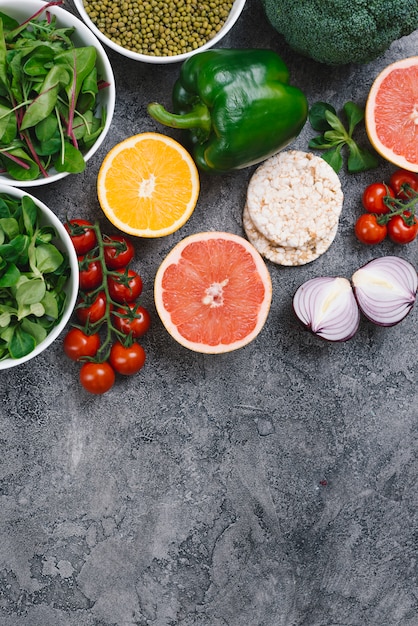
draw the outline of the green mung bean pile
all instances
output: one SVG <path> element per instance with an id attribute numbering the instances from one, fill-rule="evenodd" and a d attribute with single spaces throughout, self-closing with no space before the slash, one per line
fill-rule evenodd
<path id="1" fill-rule="evenodd" d="M 224 24 L 232 8 L 233 0 L 173 0 L 169 1 L 155 0 L 84 0 L 85 10 L 98 29 L 113 42 L 133 52 L 154 56 L 171 56 L 186 53 L 195 50 L 214 37 Z"/>

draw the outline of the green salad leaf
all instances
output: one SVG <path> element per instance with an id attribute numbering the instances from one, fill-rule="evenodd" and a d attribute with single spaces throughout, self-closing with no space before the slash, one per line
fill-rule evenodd
<path id="1" fill-rule="evenodd" d="M 24 196 L 19 200 L 3 193 L 0 198 L 0 360 L 7 358 L 20 358 L 27 355 L 42 341 L 61 318 L 66 299 L 65 287 L 70 271 L 68 257 L 52 243 L 56 234 L 53 227 L 42 225 L 39 209 L 30 196 Z"/>
<path id="2" fill-rule="evenodd" d="M 310 140 L 308 147 L 323 151 L 322 157 L 338 174 L 344 163 L 343 154 L 345 149 L 347 153 L 347 171 L 352 174 L 375 168 L 380 164 L 377 155 L 370 149 L 361 147 L 353 137 L 354 130 L 364 119 L 364 110 L 354 102 L 348 101 L 343 105 L 343 111 L 348 124 L 348 129 L 344 124 L 331 104 L 323 102 L 315 102 L 309 110 L 308 118 L 312 128 L 321 134 Z"/>
<path id="3" fill-rule="evenodd" d="M 59 172 L 79 173 L 85 169 L 84 154 L 93 144 L 104 128 L 106 117 L 104 108 L 98 113 L 98 96 L 100 87 L 107 87 L 99 80 L 97 66 L 97 52 L 94 46 L 76 46 L 72 39 L 75 28 L 57 28 L 56 15 L 46 14 L 47 3 L 44 10 L 39 12 L 21 24 L 0 10 L 0 170 L 9 174 L 13 179 L 21 181 L 34 180 L 41 176 L 46 177 L 52 168 Z"/>

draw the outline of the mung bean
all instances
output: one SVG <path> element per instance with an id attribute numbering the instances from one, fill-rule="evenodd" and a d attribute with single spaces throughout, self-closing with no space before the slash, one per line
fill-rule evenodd
<path id="1" fill-rule="evenodd" d="M 152 56 L 171 56 L 193 51 L 206 43 L 217 34 L 225 22 L 232 8 L 233 0 L 211 0 L 207 2 L 200 0 L 170 0 L 165 2 L 157 0 L 84 0 L 85 10 L 98 29 L 113 42 L 131 51 Z"/>

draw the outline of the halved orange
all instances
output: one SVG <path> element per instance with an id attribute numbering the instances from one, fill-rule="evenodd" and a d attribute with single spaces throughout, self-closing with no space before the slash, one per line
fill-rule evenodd
<path id="1" fill-rule="evenodd" d="M 174 139 L 162 134 L 149 132 L 136 135 L 126 139 L 112 148 L 104 159 L 98 174 L 97 186 L 99 203 L 106 216 L 118 229 L 134 236 L 152 238 L 168 235 L 179 229 L 190 217 L 197 203 L 200 187 L 199 174 L 194 161 L 186 149 Z"/>
<path id="2" fill-rule="evenodd" d="M 157 311 L 163 324 L 172 337 L 183 346 L 197 352 L 212 354 L 229 352 L 245 346 L 257 336 L 263 327 L 269 313 L 272 295 L 272 286 L 269 272 L 262 258 L 255 248 L 244 237 L 224 232 L 203 232 L 186 237 L 171 250 L 157 270 L 154 286 L 154 294 Z"/>
<path id="3" fill-rule="evenodd" d="M 379 154 L 388 161 L 403 169 L 418 172 L 418 56 L 398 60 L 386 67 L 376 78 L 371 88 L 367 99 L 365 113 L 365 124 L 369 140 Z"/>

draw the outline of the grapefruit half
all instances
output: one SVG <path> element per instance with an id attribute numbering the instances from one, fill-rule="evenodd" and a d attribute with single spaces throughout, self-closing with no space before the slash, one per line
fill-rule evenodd
<path id="1" fill-rule="evenodd" d="M 210 354 L 226 353 L 245 346 L 257 336 L 263 327 L 270 309 L 272 294 L 271 278 L 265 262 L 255 248 L 244 237 L 224 232 L 202 232 L 187 237 L 181 241 L 170 251 L 157 270 L 154 286 L 154 295 L 157 312 L 169 334 L 180 344 L 193 351 Z"/>
<path id="2" fill-rule="evenodd" d="M 395 62 L 385 68 L 377 77 L 372 85 L 367 99 L 365 113 L 365 122 L 368 138 L 377 152 L 388 161 L 401 168 L 414 172 L 418 172 L 418 55 Z"/>

